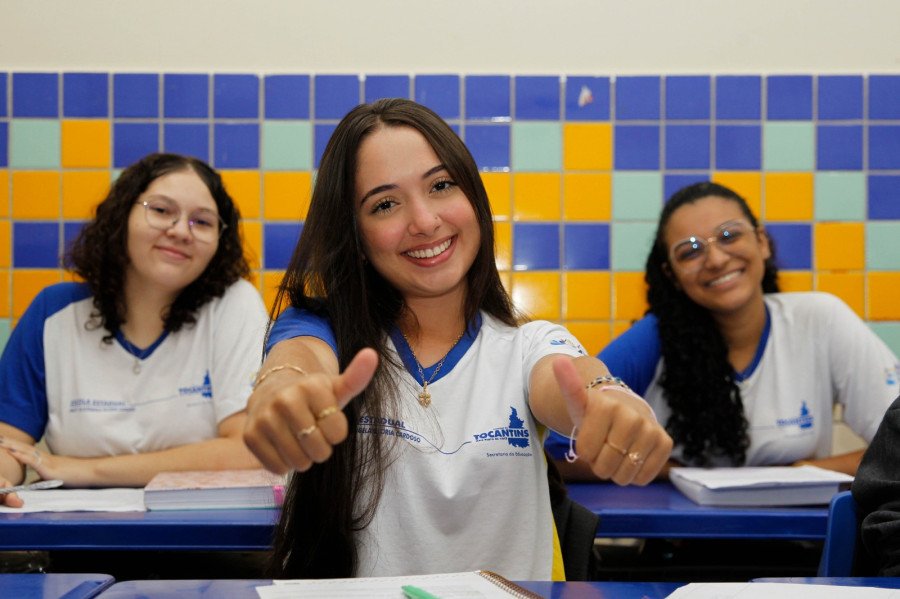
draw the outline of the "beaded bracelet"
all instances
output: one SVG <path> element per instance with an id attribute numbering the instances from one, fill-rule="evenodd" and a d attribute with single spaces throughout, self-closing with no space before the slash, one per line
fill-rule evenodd
<path id="1" fill-rule="evenodd" d="M 305 370 L 297 366 L 289 364 L 284 364 L 275 366 L 258 375 L 253 385 L 254 389 L 258 387 L 269 375 L 275 372 L 286 369 L 293 370 L 301 374 L 305 375 L 309 374 Z"/>
<path id="2" fill-rule="evenodd" d="M 597 377 L 585 385 L 585 389 L 590 390 L 595 388 L 599 391 L 615 391 L 629 395 L 639 400 L 649 408 L 656 420 L 656 415 L 645 399 L 631 389 L 621 378 L 609 375 L 603 375 Z"/>

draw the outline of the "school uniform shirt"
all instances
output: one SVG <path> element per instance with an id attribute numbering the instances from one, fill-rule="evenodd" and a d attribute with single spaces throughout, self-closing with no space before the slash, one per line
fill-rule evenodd
<path id="1" fill-rule="evenodd" d="M 217 426 L 222 420 L 245 408 L 251 389 L 252 375 L 259 369 L 267 318 L 260 296 L 251 284 L 241 279 L 229 287 L 221 297 L 210 300 L 197 311 L 195 325 L 185 325 L 177 332 L 163 334 L 153 345 L 141 351 L 118 334 L 110 344 L 102 341 L 108 330 L 88 324 L 94 307 L 89 287 L 82 283 L 62 283 L 45 288 L 33 301 L 13 331 L 0 361 L 0 420 L 22 430 L 37 440 L 43 437 L 54 454 L 88 458 L 155 451 L 218 437 Z"/>
<path id="2" fill-rule="evenodd" d="M 833 406 L 836 402 L 842 404 L 844 422 L 867 442 L 871 441 L 886 410 L 900 390 L 897 357 L 841 300 L 829 294 L 817 292 L 766 293 L 767 323 L 753 362 L 736 377 L 749 427 L 750 446 L 747 451 L 746 466 L 789 464 L 801 459 L 829 457 L 832 453 Z M 672 414 L 659 383 L 663 368 L 657 318 L 651 314 L 642 319 L 603 350 L 599 356 L 613 374 L 620 377 L 648 401 L 662 424 Z M 568 446 L 568 440 L 558 435 L 546 444 L 552 455 L 561 457 Z M 682 448 L 676 445 L 671 457 L 681 461 Z M 723 456 L 714 465 L 732 465 Z"/>
<path id="3" fill-rule="evenodd" d="M 545 458 L 541 447 L 544 430 L 530 413 L 528 390 L 531 370 L 540 359 L 551 354 L 586 355 L 574 337 L 566 329 L 542 320 L 511 328 L 483 312 L 448 355 L 435 376 L 436 364 L 422 370 L 433 402 L 425 408 L 417 400 L 423 381 L 410 348 L 397 329 L 389 335 L 388 349 L 403 367 L 397 373 L 397 410 L 379 421 L 362 414 L 355 431 L 363 437 L 390 436 L 396 443 L 374 519 L 356 538 L 360 559 L 357 576 L 391 576 L 489 569 L 512 579 L 548 580 L 565 578 L 550 504 Z M 302 335 L 317 337 L 329 343 L 337 353 L 334 336 L 327 322 L 306 312 L 290 309 L 281 316 L 270 334 L 270 347 L 281 340 Z"/>

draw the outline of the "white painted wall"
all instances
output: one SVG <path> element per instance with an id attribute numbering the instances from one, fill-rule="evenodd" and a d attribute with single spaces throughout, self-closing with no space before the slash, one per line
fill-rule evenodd
<path id="1" fill-rule="evenodd" d="M 529 0 L 255 0 L 1 0 L 0 5 L 0 70 L 236 71 L 247 72 L 361 73 L 648 74 L 673 73 L 879 73 L 900 71 L 900 44 L 897 40 L 900 6 L 898 0 Z"/>

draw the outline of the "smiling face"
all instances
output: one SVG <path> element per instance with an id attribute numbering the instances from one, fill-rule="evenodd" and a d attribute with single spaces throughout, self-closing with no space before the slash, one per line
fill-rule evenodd
<path id="1" fill-rule="evenodd" d="M 728 244 L 720 242 L 707 243 L 706 252 L 691 268 L 681 268 L 670 260 L 670 273 L 677 284 L 689 298 L 715 315 L 725 315 L 735 313 L 763 301 L 762 281 L 765 270 L 765 261 L 771 254 L 767 236 L 763 230 L 751 230 L 739 240 Z M 716 196 L 709 196 L 676 208 L 668 221 L 663 239 L 667 248 L 671 248 L 683 240 L 694 237 L 705 241 L 721 233 L 723 223 L 747 223 L 747 217 L 735 201 Z"/>
<path id="2" fill-rule="evenodd" d="M 447 297 L 462 302 L 466 292 L 466 275 L 474 260 L 480 244 L 480 230 L 473 207 L 422 134 L 411 127 L 381 127 L 365 139 L 358 150 L 355 189 L 356 208 L 363 249 L 372 266 L 408 301 L 418 298 Z"/>
<path id="3" fill-rule="evenodd" d="M 126 287 L 166 293 L 174 299 L 181 291 L 199 277 L 210 263 L 218 248 L 218 239 L 207 243 L 195 241 L 188 224 L 188 216 L 206 210 L 218 215 L 216 203 L 202 179 L 193 170 L 187 169 L 166 174 L 154 180 L 136 201 L 129 214 L 127 247 L 129 262 L 126 271 Z M 165 231 L 149 226 L 142 201 L 161 199 L 177 205 L 181 212 L 181 216 L 175 225 Z"/>

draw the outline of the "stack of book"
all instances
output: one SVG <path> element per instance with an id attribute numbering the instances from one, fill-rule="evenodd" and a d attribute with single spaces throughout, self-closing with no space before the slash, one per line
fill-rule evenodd
<path id="1" fill-rule="evenodd" d="M 261 469 L 257 470 L 237 470 L 162 472 L 156 475 L 144 488 L 144 502 L 147 510 L 178 510 L 272 508 L 280 506 L 284 498 L 285 478 Z"/>

